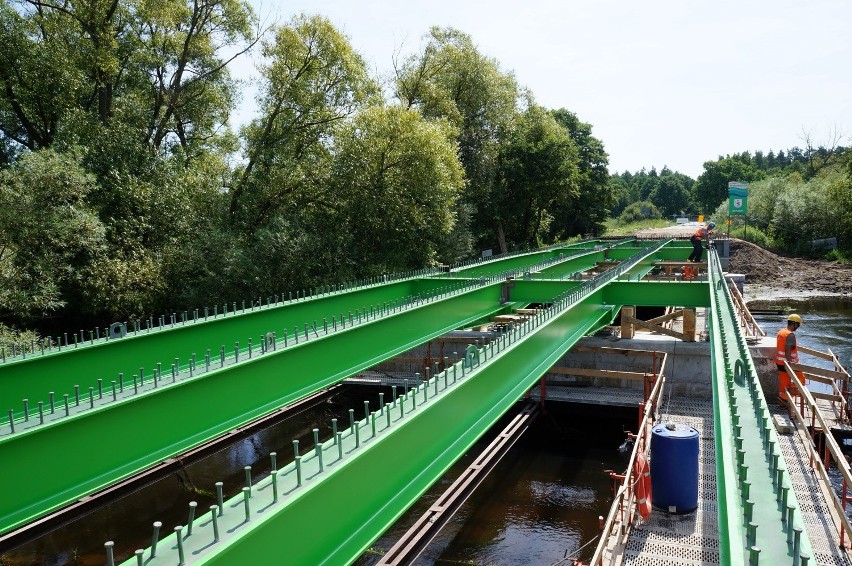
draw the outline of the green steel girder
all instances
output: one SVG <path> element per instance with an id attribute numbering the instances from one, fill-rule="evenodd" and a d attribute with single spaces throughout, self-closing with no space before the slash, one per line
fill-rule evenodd
<path id="1" fill-rule="evenodd" d="M 455 283 L 429 279 L 403 281 L 320 296 L 286 303 L 282 306 L 245 311 L 182 325 L 128 335 L 124 338 L 98 342 L 76 348 L 72 347 L 0 365 L 0 411 L 15 408 L 15 415 L 23 415 L 21 400 L 27 398 L 33 408 L 39 400 L 48 403 L 48 393 L 53 391 L 59 399 L 65 393 L 71 393 L 75 384 L 80 385 L 83 391 L 95 385 L 98 378 L 115 379 L 121 371 L 129 378 L 142 367 L 151 372 L 158 362 L 170 362 L 177 356 L 186 364 L 194 351 L 200 355 L 210 348 L 215 354 L 223 344 L 230 353 L 236 340 L 244 345 L 249 337 L 256 338 L 273 330 L 282 338 L 286 328 L 292 333 L 294 325 L 317 321 L 366 307 L 399 300 L 407 296 L 426 293 Z"/>
<path id="2" fill-rule="evenodd" d="M 263 516 L 248 522 L 241 520 L 227 531 L 235 537 L 211 546 L 209 537 L 190 541 L 198 550 L 194 552 L 181 547 L 180 552 L 192 552 L 192 561 L 213 564 L 246 564 L 265 563 L 285 549 L 287 562 L 298 565 L 343 564 L 352 562 L 421 495 L 541 376 L 582 336 L 615 317 L 617 307 L 603 303 L 603 294 L 607 283 L 652 251 L 643 250 L 620 267 L 578 287 L 567 287 L 559 296 L 548 299 L 547 291 L 559 289 L 551 282 L 520 282 L 522 293 L 535 293 L 537 300 L 551 302 L 553 306 L 512 332 L 520 338 L 512 346 L 489 357 L 476 374 L 443 397 L 437 397 L 407 421 L 332 471 L 310 476 L 317 481 L 315 488 L 289 493 L 283 508 L 273 510 L 271 504 L 263 508 Z M 169 554 L 149 559 L 145 564 L 173 563 L 177 539 L 173 535 L 164 541 L 164 546 L 172 546 Z M 227 503 L 230 509 L 239 505 L 239 500 Z M 433 379 L 437 391 L 438 377 Z M 423 392 L 432 388 L 427 383 Z"/>
<path id="3" fill-rule="evenodd" d="M 714 430 L 717 477 L 717 498 L 720 541 L 720 563 L 728 565 L 755 564 L 757 553 L 762 564 L 798 564 L 800 554 L 814 557 L 785 465 L 772 419 L 764 398 L 758 376 L 741 328 L 716 251 L 710 253 L 709 286 L 711 306 L 708 312 L 711 344 L 711 371 L 713 383 Z M 802 529 L 799 547 L 794 549 L 794 531 L 796 527 Z"/>
<path id="4" fill-rule="evenodd" d="M 324 336 L 301 343 L 140 395 L 105 405 L 0 439 L 2 462 L 15 464 L 0 467 L 0 485 L 12 486 L 0 501 L 0 532 L 4 532 L 209 439 L 329 385 L 418 344 L 500 310 L 500 283 L 494 283 Z"/>
<path id="5" fill-rule="evenodd" d="M 193 536 L 199 538 L 184 542 L 184 552 L 192 563 L 219 565 L 268 563 L 285 551 L 287 564 L 306 566 L 348 564 L 354 561 L 389 527 L 531 387 L 555 363 L 585 334 L 613 315 L 613 308 L 600 304 L 601 292 L 600 288 L 573 306 L 545 321 L 514 344 L 483 363 L 476 371 L 445 394 L 418 408 L 376 440 L 316 475 L 303 464 L 303 474 L 311 474 L 311 484 L 288 493 L 280 505 L 254 517 L 249 524 L 241 518 L 238 498 L 228 503 L 229 513 L 236 513 L 236 524 L 227 523 L 231 538 L 210 545 L 209 521 L 202 519 Z M 161 542 L 157 557 L 145 562 L 150 566 L 176 563 L 176 544 L 174 534 Z M 270 500 L 267 488 L 262 500 Z"/>
<path id="6" fill-rule="evenodd" d="M 535 280 L 514 280 L 514 286 L 510 292 L 510 297 L 512 302 L 517 304 L 519 308 L 524 308 L 527 304 L 534 303 L 547 303 L 553 300 L 553 297 L 557 296 L 563 293 L 577 288 L 581 286 L 583 282 L 579 281 Z"/>
<path id="7" fill-rule="evenodd" d="M 679 306 L 692 308 L 710 306 L 709 288 L 706 282 L 690 282 L 676 281 L 672 282 L 658 281 L 614 281 L 606 286 L 604 293 L 604 300 L 608 304 L 651 306 Z"/>
<path id="8" fill-rule="evenodd" d="M 650 261 L 686 261 L 691 245 L 689 249 L 676 246 L 670 240 L 665 246 L 655 252 L 653 259 Z M 608 258 L 614 260 L 621 260 L 631 256 L 642 249 L 637 247 L 623 247 L 610 249 L 608 253 Z"/>
<path id="9" fill-rule="evenodd" d="M 558 258 L 560 253 L 566 253 L 562 250 L 556 249 L 543 251 L 534 252 L 516 255 L 505 258 L 493 260 L 486 263 L 479 263 L 471 266 L 454 269 L 452 273 L 456 277 L 470 278 L 487 277 L 497 275 L 505 272 L 522 271 L 530 267 L 545 261 Z"/>
<path id="10" fill-rule="evenodd" d="M 578 272 L 583 272 L 594 268 L 598 262 L 605 261 L 605 252 L 601 250 L 597 250 L 568 258 L 560 262 L 542 269 L 535 274 L 536 278 L 541 278 L 560 279 L 571 275 Z"/>

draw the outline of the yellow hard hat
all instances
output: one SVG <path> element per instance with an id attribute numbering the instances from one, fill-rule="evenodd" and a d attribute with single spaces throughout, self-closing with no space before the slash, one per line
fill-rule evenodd
<path id="1" fill-rule="evenodd" d="M 794 322 L 799 324 L 800 326 L 802 323 L 802 318 L 797 314 L 792 314 L 788 316 L 787 321 L 790 322 Z"/>

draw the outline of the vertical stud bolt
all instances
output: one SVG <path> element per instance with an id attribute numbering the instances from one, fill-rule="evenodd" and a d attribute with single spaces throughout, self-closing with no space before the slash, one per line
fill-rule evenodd
<path id="1" fill-rule="evenodd" d="M 218 519 L 217 518 L 219 513 L 217 512 L 218 508 L 217 505 L 211 505 L 210 509 L 212 521 L 214 538 L 213 541 L 214 543 L 219 541 Z"/>
<path id="2" fill-rule="evenodd" d="M 248 497 L 251 497 L 252 480 L 251 473 L 251 466 L 244 466 L 245 476 L 245 481 Z"/>
<path id="3" fill-rule="evenodd" d="M 113 549 L 114 545 L 114 541 L 108 541 L 104 543 L 104 545 L 106 554 L 107 566 L 115 566 Z"/>
<path id="4" fill-rule="evenodd" d="M 245 521 L 249 523 L 251 514 L 250 507 L 251 489 L 248 487 L 243 487 L 242 490 L 244 498 Z"/>
<path id="5" fill-rule="evenodd" d="M 273 491 L 273 503 L 278 502 L 278 477 L 277 473 L 273 472 L 271 476 Z"/>
<path id="6" fill-rule="evenodd" d="M 184 552 L 182 531 L 183 527 L 181 526 L 175 526 L 174 530 L 176 537 L 178 553 L 178 560 L 179 558 L 178 566 L 181 566 L 185 564 L 185 559 Z"/>
<path id="7" fill-rule="evenodd" d="M 271 471 L 273 474 L 278 471 L 277 470 L 277 453 L 275 452 L 270 452 L 271 466 Z M 276 301 L 277 303 L 277 298 Z"/>
<path id="8" fill-rule="evenodd" d="M 137 562 L 137 566 L 143 566 L 144 564 L 144 550 L 142 549 L 137 549 L 134 554 L 135 554 Z"/>
<path id="9" fill-rule="evenodd" d="M 14 411 L 10 408 L 8 412 L 10 428 L 10 432 L 13 433 L 15 432 L 14 419 Z M 67 394 L 66 397 L 67 399 Z M 66 412 L 67 414 L 67 409 Z"/>
<path id="10" fill-rule="evenodd" d="M 338 456 L 339 460 L 343 460 L 342 434 L 342 433 L 338 432 L 335 435 L 335 441 L 337 445 L 338 451 Z"/>
<path id="11" fill-rule="evenodd" d="M 189 537 L 192 533 L 196 510 L 197 506 L 197 502 L 193 501 L 189 503 L 189 511 L 187 525 L 187 531 L 186 536 Z"/>
<path id="12" fill-rule="evenodd" d="M 224 506 L 223 491 L 223 482 L 220 481 L 215 483 L 215 485 L 217 496 L 218 515 L 221 516 L 223 515 Z"/>
<path id="13" fill-rule="evenodd" d="M 153 523 L 153 532 L 152 537 L 150 557 L 153 558 L 156 556 L 157 544 L 158 542 L 160 529 L 162 525 L 161 521 L 157 521 Z"/>
<path id="14" fill-rule="evenodd" d="M 315 428 L 311 431 L 313 432 L 315 450 L 315 454 L 317 458 L 318 466 L 320 472 L 324 471 L 322 449 L 322 445 L 319 439 L 319 429 Z"/>

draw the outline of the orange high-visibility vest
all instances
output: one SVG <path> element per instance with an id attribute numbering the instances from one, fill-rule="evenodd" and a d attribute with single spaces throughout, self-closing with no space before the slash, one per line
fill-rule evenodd
<path id="1" fill-rule="evenodd" d="M 786 345 L 787 337 L 793 332 L 786 328 L 779 330 L 777 337 L 776 360 L 777 366 L 783 366 L 786 360 Z M 791 351 L 791 361 L 797 364 L 799 360 L 796 346 Z"/>
<path id="2" fill-rule="evenodd" d="M 706 227 L 701 227 L 693 234 L 693 238 L 702 239 L 706 236 L 708 231 Z"/>

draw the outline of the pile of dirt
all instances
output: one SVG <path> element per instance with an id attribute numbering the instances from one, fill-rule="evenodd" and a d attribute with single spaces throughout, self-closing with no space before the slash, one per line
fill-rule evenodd
<path id="1" fill-rule="evenodd" d="M 732 239 L 730 246 L 730 263 L 729 272 L 746 275 L 746 298 L 767 300 L 778 299 L 807 299 L 817 297 L 843 297 L 852 298 L 852 266 L 829 261 L 800 259 L 778 255 L 746 241 Z"/>

